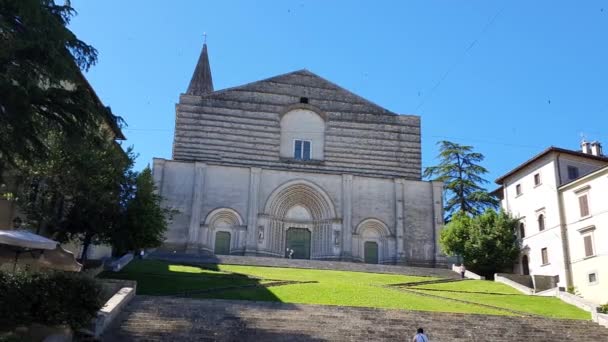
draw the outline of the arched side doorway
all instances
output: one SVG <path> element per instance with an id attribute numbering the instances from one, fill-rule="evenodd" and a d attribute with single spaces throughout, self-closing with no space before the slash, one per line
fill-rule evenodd
<path id="1" fill-rule="evenodd" d="M 373 218 L 369 218 L 363 220 L 356 228 L 353 243 L 353 256 L 360 261 L 368 263 L 389 263 L 394 261 L 395 257 L 395 240 L 386 224 L 380 220 Z"/>
<path id="2" fill-rule="evenodd" d="M 529 269 L 529 262 L 527 254 L 522 257 L 522 269 L 523 275 L 528 275 L 530 274 Z"/>
<path id="3" fill-rule="evenodd" d="M 286 235 L 286 249 L 293 250 L 293 254 L 291 256 L 292 259 L 310 259 L 311 243 L 311 233 L 308 229 L 302 228 L 288 228 Z M 287 256 L 289 257 L 289 253 Z"/>
<path id="4" fill-rule="evenodd" d="M 364 245 L 364 262 L 370 264 L 377 264 L 378 262 L 378 246 L 377 242 L 371 241 L 366 241 Z"/>
<path id="5" fill-rule="evenodd" d="M 241 216 L 234 210 L 230 208 L 217 208 L 208 214 L 202 227 L 201 241 L 204 249 L 215 254 L 239 254 L 243 252 L 246 233 Z"/>
<path id="6" fill-rule="evenodd" d="M 229 255 L 230 253 L 230 245 L 231 235 L 229 232 L 219 231 L 216 234 L 215 239 L 214 250 L 214 254 L 219 255 Z"/>

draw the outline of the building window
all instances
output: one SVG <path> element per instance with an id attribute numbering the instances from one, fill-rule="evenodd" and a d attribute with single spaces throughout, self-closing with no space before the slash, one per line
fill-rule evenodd
<path id="1" fill-rule="evenodd" d="M 549 263 L 548 258 L 548 253 L 547 248 L 542 248 L 541 251 L 542 264 L 545 265 Z"/>
<path id="2" fill-rule="evenodd" d="M 570 181 L 579 177 L 579 169 L 576 167 L 572 166 L 568 166 L 567 168 L 568 172 L 568 177 Z"/>
<path id="3" fill-rule="evenodd" d="M 517 184 L 516 187 L 516 195 L 518 196 L 522 194 L 521 188 L 521 184 Z"/>
<path id="4" fill-rule="evenodd" d="M 520 222 L 519 227 L 520 234 L 520 238 L 522 238 L 522 240 L 525 236 L 525 226 L 523 222 Z"/>
<path id="5" fill-rule="evenodd" d="M 541 180 L 540 173 L 538 173 L 534 175 L 534 185 L 537 186 L 541 184 Z"/>
<path id="6" fill-rule="evenodd" d="M 589 284 L 598 284 L 597 273 L 593 272 L 588 274 L 588 280 Z"/>
<path id="7" fill-rule="evenodd" d="M 589 216 L 590 212 L 589 211 L 588 198 L 586 194 L 578 197 L 579 201 L 580 216 L 583 217 Z"/>
<path id="8" fill-rule="evenodd" d="M 295 140 L 294 143 L 294 159 L 301 160 L 310 160 L 311 158 L 311 141 L 301 140 Z"/>
<path id="9" fill-rule="evenodd" d="M 309 99 L 306 97 L 301 97 L 300 99 L 300 103 L 307 104 L 309 103 Z"/>
<path id="10" fill-rule="evenodd" d="M 545 228 L 545 218 L 543 214 L 540 214 L 538 217 L 538 225 L 539 231 L 543 231 Z"/>
<path id="11" fill-rule="evenodd" d="M 587 235 L 586 234 L 583 238 L 584 241 L 585 257 L 589 257 L 594 255 L 593 242 L 593 238 L 591 234 Z"/>

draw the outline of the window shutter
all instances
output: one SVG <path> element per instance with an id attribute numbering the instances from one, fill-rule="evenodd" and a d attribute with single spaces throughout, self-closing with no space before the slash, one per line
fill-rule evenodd
<path id="1" fill-rule="evenodd" d="M 311 142 L 309 141 L 303 141 L 303 155 L 302 159 L 305 160 L 310 160 L 311 158 Z"/>
<path id="2" fill-rule="evenodd" d="M 301 140 L 297 140 L 295 141 L 294 152 L 294 158 L 297 159 L 301 159 L 302 157 L 302 142 Z"/>
<path id="3" fill-rule="evenodd" d="M 584 237 L 585 255 L 587 257 L 594 255 L 593 250 L 592 241 L 592 237 L 589 235 Z"/>
<path id="4" fill-rule="evenodd" d="M 589 215 L 589 209 L 588 204 L 587 195 L 583 195 L 579 197 L 579 201 L 580 213 L 581 217 L 584 217 Z"/>

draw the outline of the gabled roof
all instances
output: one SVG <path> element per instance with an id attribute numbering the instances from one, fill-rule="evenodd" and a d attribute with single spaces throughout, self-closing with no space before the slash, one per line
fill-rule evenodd
<path id="1" fill-rule="evenodd" d="M 495 182 L 502 185 L 504 180 L 508 177 L 512 175 L 531 164 L 543 157 L 553 152 L 566 154 L 579 157 L 598 161 L 602 161 L 608 163 L 608 157 L 604 156 L 597 156 L 590 154 L 582 153 L 582 152 L 551 146 L 518 166 L 502 176 L 496 179 Z"/>
<path id="2" fill-rule="evenodd" d="M 294 78 L 301 77 L 309 77 L 317 79 L 322 86 L 325 88 L 336 91 L 342 94 L 346 97 L 352 100 L 368 106 L 383 114 L 394 115 L 399 115 L 382 107 L 373 102 L 362 97 L 326 79 L 306 69 L 301 69 L 295 71 L 252 82 L 242 85 L 223 89 L 200 95 L 204 97 L 208 97 L 232 91 L 255 91 L 258 86 L 264 83 L 271 82 L 299 85 L 294 82 Z M 194 95 L 190 94 L 186 93 L 186 95 Z"/>

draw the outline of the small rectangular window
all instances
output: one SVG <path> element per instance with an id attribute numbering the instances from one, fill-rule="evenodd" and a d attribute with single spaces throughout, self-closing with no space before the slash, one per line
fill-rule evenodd
<path id="1" fill-rule="evenodd" d="M 568 166 L 567 168 L 568 172 L 568 177 L 570 181 L 579 177 L 579 169 L 576 167 L 572 166 Z"/>
<path id="2" fill-rule="evenodd" d="M 586 194 L 579 197 L 579 203 L 580 215 L 581 217 L 585 217 L 589 215 L 589 213 L 588 198 Z"/>
<path id="3" fill-rule="evenodd" d="M 585 257 L 594 256 L 593 245 L 592 235 L 587 235 L 582 239 L 584 239 Z"/>
<path id="4" fill-rule="evenodd" d="M 595 273 L 589 273 L 588 275 L 588 279 L 589 283 L 594 284 L 592 283 L 597 283 L 597 274 Z"/>
<path id="5" fill-rule="evenodd" d="M 540 174 L 538 173 L 534 175 L 534 185 L 537 186 L 541 184 L 541 181 Z"/>
<path id="6" fill-rule="evenodd" d="M 297 140 L 295 141 L 294 150 L 294 159 L 301 159 L 302 153 L 302 142 L 301 140 Z"/>
<path id="7" fill-rule="evenodd" d="M 547 248 L 542 248 L 541 251 L 542 264 L 545 265 L 549 263 L 548 258 L 548 253 Z"/>
<path id="8" fill-rule="evenodd" d="M 301 140 L 295 140 L 294 143 L 294 159 L 299 160 L 310 160 L 311 158 L 311 141 Z"/>
<path id="9" fill-rule="evenodd" d="M 309 141 L 303 141 L 303 146 L 302 159 L 305 160 L 310 160 L 311 158 L 311 142 Z"/>
<path id="10" fill-rule="evenodd" d="M 521 188 L 521 184 L 517 184 L 516 187 L 516 195 L 518 195 L 518 196 L 522 194 Z"/>

